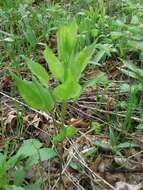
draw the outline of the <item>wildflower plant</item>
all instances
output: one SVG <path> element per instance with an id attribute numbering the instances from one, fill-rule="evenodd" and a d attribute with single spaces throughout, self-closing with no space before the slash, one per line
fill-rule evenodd
<path id="1" fill-rule="evenodd" d="M 57 35 L 57 45 L 58 53 L 57 57 L 47 45 L 46 46 L 44 52 L 44 56 L 47 62 L 49 69 L 52 74 L 58 85 L 52 89 L 49 86 L 49 75 L 47 71 L 38 63 L 26 57 L 24 58 L 28 66 L 28 67 L 32 74 L 32 81 L 22 80 L 20 77 L 13 73 L 12 74 L 18 88 L 20 94 L 26 103 L 30 106 L 38 110 L 46 112 L 50 112 L 51 114 L 57 103 L 61 105 L 61 129 L 60 133 L 62 133 L 63 138 L 56 141 L 62 141 L 66 136 L 70 136 L 74 129 L 70 128 L 65 128 L 64 121 L 65 120 L 66 106 L 67 102 L 71 100 L 76 100 L 81 95 L 82 91 L 82 87 L 80 84 L 80 79 L 82 76 L 82 74 L 86 67 L 93 54 L 95 47 L 95 43 L 94 43 L 78 52 L 77 53 L 78 33 L 78 27 L 75 20 L 70 23 L 59 28 Z"/>

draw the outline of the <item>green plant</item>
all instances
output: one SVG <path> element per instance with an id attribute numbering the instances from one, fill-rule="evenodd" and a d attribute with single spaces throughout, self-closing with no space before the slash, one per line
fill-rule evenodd
<path id="1" fill-rule="evenodd" d="M 96 146 L 112 152 L 113 154 L 120 155 L 120 152 L 125 149 L 136 147 L 138 147 L 138 145 L 134 143 L 127 142 L 121 143 L 119 141 L 119 137 L 112 128 L 109 128 L 109 141 L 107 142 L 102 141 L 98 140 L 94 141 L 94 143 Z"/>
<path id="2" fill-rule="evenodd" d="M 142 43 L 143 39 L 141 33 L 142 35 L 142 16 L 140 15 L 143 15 L 141 2 L 138 2 L 136 3 L 132 1 L 124 1 L 123 5 L 122 6 L 122 14 L 119 14 L 119 18 L 115 20 L 111 19 L 110 18 L 109 28 L 110 34 L 112 41 L 117 49 L 120 57 L 125 57 L 128 53 L 132 54 L 135 53 L 140 56 L 139 57 L 141 60 L 142 58 L 142 48 L 143 50 Z"/>
<path id="3" fill-rule="evenodd" d="M 71 100 L 75 100 L 81 95 L 82 91 L 82 87 L 79 82 L 83 72 L 92 56 L 95 48 L 95 44 L 94 43 L 78 52 L 76 47 L 77 43 L 77 32 L 78 28 L 76 22 L 74 21 L 69 24 L 61 27 L 60 28 L 57 33 L 58 51 L 58 57 L 55 56 L 50 48 L 47 45 L 44 52 L 44 56 L 48 64 L 50 70 L 52 74 L 57 81 L 57 85 L 53 90 L 48 83 L 49 79 L 49 75 L 46 71 L 40 64 L 33 61 L 28 58 L 24 58 L 30 70 L 33 75 L 33 80 L 31 81 L 23 80 L 14 73 L 11 74 L 16 82 L 16 84 L 21 95 L 27 104 L 36 109 L 47 112 L 50 112 L 54 119 L 54 117 L 52 113 L 54 108 L 57 104 L 57 103 L 61 105 L 61 127 L 60 132 L 57 136 L 53 138 L 53 143 L 55 144 L 64 140 L 65 137 L 70 137 L 74 134 L 76 130 L 71 127 L 65 127 L 64 123 L 65 121 L 66 108 L 67 102 Z"/>
<path id="4" fill-rule="evenodd" d="M 76 132 L 76 128 L 69 126 L 65 126 L 65 119 L 67 104 L 68 101 L 72 100 L 76 100 L 81 95 L 82 91 L 82 87 L 79 82 L 83 72 L 87 65 L 90 59 L 93 54 L 95 47 L 94 43 L 87 47 L 86 47 L 78 52 L 78 50 L 76 46 L 77 42 L 77 32 L 78 28 L 76 22 L 74 21 L 69 24 L 61 27 L 60 28 L 57 33 L 58 51 L 58 57 L 55 56 L 50 48 L 47 45 L 44 52 L 44 56 L 48 64 L 49 69 L 57 82 L 57 86 L 54 89 L 50 87 L 49 82 L 49 76 L 45 69 L 38 63 L 33 61 L 25 56 L 24 58 L 28 66 L 28 67 L 32 74 L 32 81 L 22 80 L 17 74 L 11 73 L 12 76 L 16 82 L 19 92 L 22 97 L 28 105 L 34 108 L 51 114 L 54 123 L 55 118 L 53 112 L 53 110 L 59 103 L 61 108 L 60 115 L 61 124 L 60 126 L 59 133 L 52 137 L 51 141 L 55 146 L 59 143 L 63 141 L 66 137 L 70 138 L 74 136 Z M 34 157 L 27 163 L 31 163 L 35 159 L 35 155 Z M 61 163 L 62 165 L 62 156 L 60 156 Z M 45 155 L 49 155 L 45 151 Z"/>
<path id="5" fill-rule="evenodd" d="M 128 76 L 136 80 L 136 83 L 132 85 L 126 84 L 125 84 L 121 86 L 121 90 L 125 92 L 129 92 L 130 94 L 129 102 L 128 103 L 126 116 L 125 123 L 124 125 L 126 130 L 129 130 L 131 127 L 131 118 L 133 110 L 140 105 L 141 109 L 143 104 L 142 98 L 143 86 L 143 69 L 141 69 L 135 65 L 128 61 L 123 61 L 124 64 L 122 68 L 121 69 L 122 72 Z M 141 98 L 138 98 L 139 97 Z"/>
<path id="6" fill-rule="evenodd" d="M 39 140 L 31 139 L 27 139 L 29 140 L 25 140 L 17 152 L 13 155 L 9 157 L 7 153 L 7 147 L 6 150 L 5 149 L 4 153 L 0 153 L 0 189 L 5 190 L 11 190 L 9 189 L 16 190 L 21 190 L 30 189 L 31 186 L 23 186 L 24 178 L 25 178 L 27 169 L 34 165 L 39 163 L 43 161 L 51 159 L 56 156 L 56 153 L 54 149 L 50 148 L 43 148 L 43 144 L 38 141 Z M 32 185 L 34 187 L 32 188 L 40 189 L 40 181 L 37 181 L 37 183 Z M 13 169 L 12 176 L 9 176 L 8 170 L 9 171 Z M 21 164 L 21 163 L 24 159 L 25 160 L 25 164 Z M 13 183 L 11 185 L 10 181 L 12 178 Z"/>

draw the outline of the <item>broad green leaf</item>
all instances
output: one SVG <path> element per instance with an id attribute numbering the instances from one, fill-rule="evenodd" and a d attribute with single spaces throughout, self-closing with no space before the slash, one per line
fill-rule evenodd
<path id="1" fill-rule="evenodd" d="M 134 143 L 124 142 L 126 143 L 121 143 L 116 147 L 119 149 L 132 148 L 138 147 L 138 145 Z"/>
<path id="2" fill-rule="evenodd" d="M 4 154 L 0 153 L 0 166 L 5 160 L 6 159 Z"/>
<path id="3" fill-rule="evenodd" d="M 43 111 L 47 111 L 53 109 L 54 105 L 54 102 L 49 92 L 48 88 L 45 88 L 37 82 L 35 81 L 29 81 L 20 79 L 18 76 L 12 73 L 12 76 L 16 82 L 16 84 L 18 88 L 20 94 L 26 103 L 32 107 L 36 109 L 42 110 Z"/>
<path id="4" fill-rule="evenodd" d="M 37 39 L 36 34 L 32 27 L 28 24 L 27 24 L 25 32 L 23 29 L 23 32 L 26 39 L 30 44 L 30 46 L 34 48 L 35 47 L 37 43 Z"/>
<path id="5" fill-rule="evenodd" d="M 65 65 L 65 68 L 69 62 L 76 44 L 77 40 L 77 25 L 75 21 L 74 19 L 74 21 L 70 23 L 67 25 L 61 27 L 57 33 L 58 50 L 58 54 L 60 59 L 60 61 L 63 61 Z"/>
<path id="6" fill-rule="evenodd" d="M 55 144 L 56 144 L 63 141 L 66 137 L 70 138 L 74 136 L 75 135 L 77 131 L 75 127 L 70 126 L 66 126 L 68 127 L 61 128 L 59 134 L 53 137 L 52 143 L 53 142 Z"/>
<path id="7" fill-rule="evenodd" d="M 97 149 L 95 147 L 91 147 L 89 148 L 88 148 L 82 151 L 82 155 L 85 157 L 94 157 L 97 153 Z"/>
<path id="8" fill-rule="evenodd" d="M 127 43 L 128 43 L 128 47 L 135 51 L 140 51 L 141 50 L 142 52 L 143 48 L 143 44 L 142 41 L 132 40 L 128 40 Z"/>
<path id="9" fill-rule="evenodd" d="M 62 101 L 66 101 L 72 99 L 78 98 L 80 96 L 81 92 L 81 88 L 80 84 L 76 81 L 70 70 L 69 69 L 68 75 L 66 81 L 62 84 L 58 86 L 54 89 L 54 94 L 57 99 L 57 100 Z"/>
<path id="10" fill-rule="evenodd" d="M 88 63 L 91 58 L 92 54 L 93 55 L 95 48 L 95 44 L 93 44 L 89 46 L 84 48 L 81 52 L 79 52 L 75 59 L 75 63 L 70 65 L 72 66 L 71 67 L 74 75 L 77 81 L 81 76 L 82 71 L 83 72 L 86 67 Z"/>
<path id="11" fill-rule="evenodd" d="M 111 36 L 112 40 L 116 40 L 120 39 L 123 35 L 123 33 L 122 32 L 114 31 L 116 32 L 111 32 Z"/>
<path id="12" fill-rule="evenodd" d="M 40 183 L 38 182 L 34 183 L 36 184 L 31 184 L 25 187 L 26 190 L 41 190 Z"/>
<path id="13" fill-rule="evenodd" d="M 57 144 L 63 141 L 66 137 L 66 128 L 64 127 L 65 128 L 61 128 L 59 134 L 58 134 L 55 136 L 54 136 L 52 140 L 53 144 Z"/>
<path id="14" fill-rule="evenodd" d="M 116 135 L 111 127 L 110 126 L 109 131 L 110 143 L 112 147 L 113 148 L 117 147 L 118 140 L 118 136 L 116 136 Z"/>
<path id="15" fill-rule="evenodd" d="M 57 153 L 56 152 L 53 148 L 42 148 L 42 150 L 41 148 L 39 152 L 40 156 L 40 160 L 43 161 L 51 159 L 55 157 Z"/>
<path id="16" fill-rule="evenodd" d="M 33 83 L 34 81 L 39 89 L 39 94 L 40 92 L 43 99 L 44 99 L 45 105 L 44 107 L 43 105 L 43 110 L 47 111 L 48 110 L 49 111 L 53 109 L 54 107 L 54 103 L 55 105 L 54 100 L 48 88 L 45 88 L 42 86 L 41 85 L 38 81 L 34 80 Z"/>
<path id="17" fill-rule="evenodd" d="M 22 184 L 25 177 L 26 173 L 25 169 L 22 167 L 20 168 L 18 168 L 15 173 L 14 178 L 14 184 L 17 186 L 23 185 Z"/>
<path id="18" fill-rule="evenodd" d="M 140 23 L 139 17 L 137 15 L 133 15 L 131 20 L 131 24 L 134 24 L 135 25 Z"/>
<path id="19" fill-rule="evenodd" d="M 14 167 L 20 160 L 24 159 L 23 155 L 19 155 L 17 154 L 13 156 L 7 161 L 6 166 L 6 170 L 10 170 L 9 169 Z"/>
<path id="20" fill-rule="evenodd" d="M 58 80 L 62 82 L 64 77 L 64 68 L 63 66 L 58 59 L 53 53 L 47 45 L 44 52 L 44 56 L 48 64 L 50 70 L 54 77 Z"/>
<path id="21" fill-rule="evenodd" d="M 28 67 L 32 73 L 32 74 L 36 76 L 43 85 L 47 87 L 48 85 L 49 78 L 48 74 L 44 68 L 44 67 L 40 65 L 40 64 L 33 61 L 28 58 L 25 58 L 26 62 L 28 66 Z"/>
<path id="22" fill-rule="evenodd" d="M 25 158 L 29 156 L 33 156 L 31 155 L 37 154 L 37 153 L 42 146 L 42 144 L 39 140 L 35 139 L 27 139 L 29 140 L 25 140 L 21 146 L 17 153 L 19 155 L 23 155 L 24 159 Z"/>
<path id="23" fill-rule="evenodd" d="M 120 69 L 123 73 L 130 77 L 137 79 L 137 77 L 136 73 L 133 72 L 125 69 Z"/>
<path id="24" fill-rule="evenodd" d="M 26 163 L 26 167 L 31 167 L 31 166 L 40 162 L 48 160 L 54 158 L 56 155 L 56 151 L 54 149 L 50 148 L 42 148 L 38 150 L 37 153 L 36 153 L 29 157 Z"/>
<path id="25" fill-rule="evenodd" d="M 75 136 L 76 132 L 77 134 L 77 129 L 76 128 L 72 126 L 68 126 L 67 128 L 66 126 L 66 137 L 71 138 L 74 136 Z"/>
<path id="26" fill-rule="evenodd" d="M 136 128 L 138 129 L 136 130 L 143 131 L 143 124 L 141 122 L 139 125 L 138 124 Z"/>
<path id="27" fill-rule="evenodd" d="M 106 74 L 102 72 L 98 73 L 100 74 L 97 73 L 97 75 L 89 80 L 85 82 L 85 84 L 83 86 L 83 90 L 85 90 L 85 89 L 90 87 L 94 85 L 102 84 L 103 85 L 107 85 L 109 83 L 108 78 Z"/>
<path id="28" fill-rule="evenodd" d="M 22 187 L 19 187 L 15 185 L 9 185 L 5 186 L 5 189 L 8 190 L 26 190 Z"/>
<path id="29" fill-rule="evenodd" d="M 96 140 L 98 141 L 94 141 L 94 144 L 98 147 L 100 147 L 104 149 L 111 150 L 112 150 L 112 148 L 110 144 L 108 143 L 102 142 L 104 141 L 100 141 Z"/>
<path id="30" fill-rule="evenodd" d="M 125 67 L 131 70 L 131 71 L 135 71 L 139 68 L 133 64 L 132 63 L 128 61 L 122 60 L 124 64 L 123 67 Z"/>
<path id="31" fill-rule="evenodd" d="M 125 61 L 124 64 L 125 67 L 127 67 L 127 69 L 131 70 L 135 75 L 136 73 L 136 78 L 139 80 L 143 81 L 143 69 L 141 69 L 135 65 L 129 62 Z"/>
<path id="32" fill-rule="evenodd" d="M 74 161 L 70 162 L 69 166 L 73 169 L 77 171 L 81 171 L 82 167 L 81 167 L 80 163 L 76 162 L 72 162 Z"/>
<path id="33" fill-rule="evenodd" d="M 125 84 L 121 84 L 119 88 L 120 90 L 120 92 L 125 93 L 126 92 L 130 92 L 131 90 L 131 85 L 130 85 L 126 83 Z"/>
<path id="34" fill-rule="evenodd" d="M 142 84 L 143 82 L 143 69 L 138 68 L 137 66 L 127 61 L 123 61 L 124 64 L 123 69 L 121 67 L 121 71 L 125 74 L 140 81 Z"/>
<path id="35" fill-rule="evenodd" d="M 97 134 L 101 134 L 102 130 L 102 128 L 101 124 L 95 121 L 94 120 L 91 124 L 91 129 L 95 130 L 96 135 Z"/>
<path id="36" fill-rule="evenodd" d="M 100 63 L 98 62 L 102 61 L 106 54 L 106 53 L 104 49 L 100 49 L 96 54 L 94 61 L 95 59 L 95 63 Z"/>
<path id="37" fill-rule="evenodd" d="M 22 2 L 29 4 L 33 5 L 32 4 L 33 2 L 34 4 L 35 0 L 25 0 Z"/>
<path id="38" fill-rule="evenodd" d="M 141 83 L 133 85 L 125 84 L 121 85 L 120 88 L 120 92 L 133 92 L 137 93 L 138 92 L 142 92 L 143 90 L 143 84 Z"/>

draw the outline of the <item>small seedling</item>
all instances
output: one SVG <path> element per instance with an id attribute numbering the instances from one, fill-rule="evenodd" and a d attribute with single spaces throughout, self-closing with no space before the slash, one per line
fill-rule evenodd
<path id="1" fill-rule="evenodd" d="M 112 128 L 109 128 L 109 141 L 105 141 L 99 140 L 94 141 L 94 145 L 96 145 L 98 147 L 103 149 L 103 150 L 111 152 L 116 155 L 119 155 L 122 150 L 131 148 L 138 147 L 138 145 L 134 143 L 127 142 L 121 143 L 119 141 L 119 137 Z"/>

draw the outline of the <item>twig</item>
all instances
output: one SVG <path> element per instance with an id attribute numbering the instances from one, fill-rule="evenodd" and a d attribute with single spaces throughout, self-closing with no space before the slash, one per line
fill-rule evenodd
<path id="1" fill-rule="evenodd" d="M 69 160 L 67 162 L 63 168 L 63 169 L 61 173 L 62 174 L 64 174 L 70 163 L 76 153 L 75 151 L 71 156 Z M 54 189 L 60 180 L 60 176 L 56 181 L 54 185 L 51 190 L 55 190 Z"/>
<path id="2" fill-rule="evenodd" d="M 97 120 L 105 124 L 106 124 L 108 123 L 99 118 L 88 114 L 75 107 L 71 105 L 69 105 L 70 107 L 76 110 L 80 113 L 84 115 L 85 117 L 95 120 Z M 87 108 L 87 107 L 86 106 L 86 108 Z"/>
<path id="3" fill-rule="evenodd" d="M 85 188 L 84 188 L 80 185 L 78 180 L 70 174 L 68 173 L 70 172 L 66 172 L 65 174 L 67 178 L 71 181 L 76 188 L 79 188 L 76 190 L 85 190 Z"/>
<path id="4" fill-rule="evenodd" d="M 102 113 L 106 113 L 112 115 L 116 115 L 120 117 L 124 117 L 124 118 L 127 116 L 119 113 L 115 113 L 115 112 L 101 109 L 99 109 L 91 107 L 87 106 L 89 107 L 82 105 L 78 105 L 78 102 L 77 105 L 83 108 L 88 108 L 95 111 Z M 143 122 L 143 119 L 137 118 L 139 117 L 133 117 L 132 115 L 131 119 L 135 121 L 142 122 Z"/>
<path id="5" fill-rule="evenodd" d="M 143 150 L 140 151 L 128 157 L 127 159 L 130 159 L 142 153 L 143 153 Z"/>
<path id="6" fill-rule="evenodd" d="M 88 168 L 88 172 L 89 170 L 94 177 L 99 179 L 105 184 L 113 190 L 115 190 L 114 186 L 113 186 L 105 180 L 99 175 L 92 171 L 87 165 L 84 161 L 82 161 L 83 159 L 82 157 L 82 160 L 80 159 L 76 156 L 73 157 L 78 160 L 87 170 Z M 77 153 L 80 158 L 81 158 L 81 156 L 76 147 L 74 146 L 73 145 L 74 149 Z M 74 144 L 70 142 L 72 141 L 69 140 L 70 144 L 72 144 L 72 145 Z"/>

